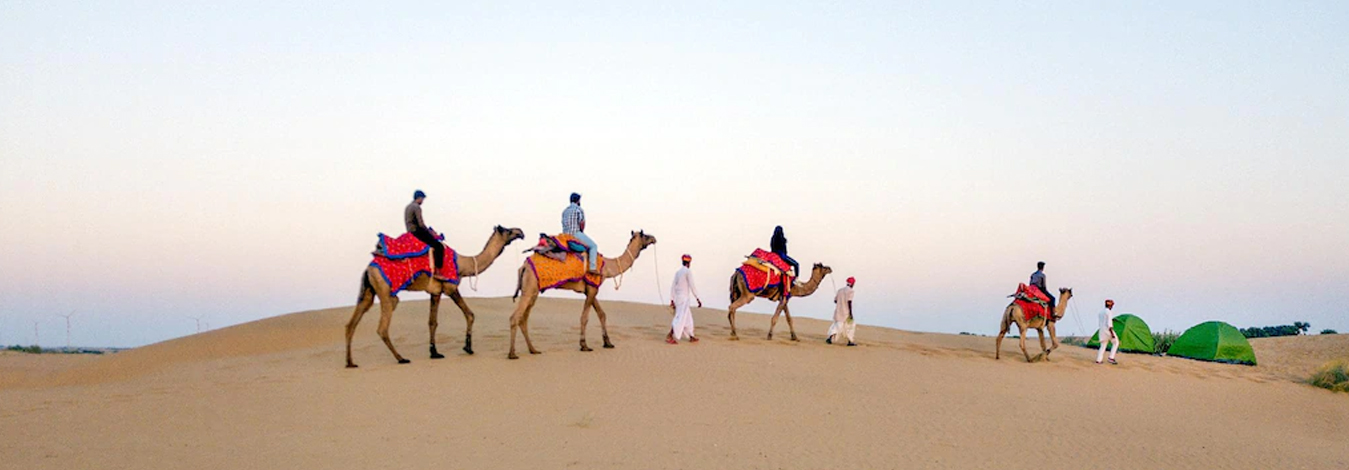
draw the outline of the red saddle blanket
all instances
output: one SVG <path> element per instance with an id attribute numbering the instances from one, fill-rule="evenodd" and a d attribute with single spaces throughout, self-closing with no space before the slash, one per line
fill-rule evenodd
<path id="1" fill-rule="evenodd" d="M 1018 285 L 1017 291 L 1013 295 L 1014 301 L 1022 310 L 1027 321 L 1037 317 L 1049 318 L 1049 312 L 1048 305 L 1049 299 L 1037 286 L 1029 285 L 1023 283 Z"/>
<path id="2" fill-rule="evenodd" d="M 778 288 L 779 295 L 773 297 L 774 301 L 783 295 L 790 296 L 790 288 L 793 278 L 790 274 L 792 267 L 777 254 L 760 249 L 756 249 L 750 256 L 748 262 L 736 269 L 744 279 L 751 293 L 757 295 L 769 288 Z M 782 274 L 778 275 L 756 265 L 755 260 L 770 265 L 778 270 Z"/>
<path id="3" fill-rule="evenodd" d="M 391 288 L 391 294 L 396 295 L 413 282 L 420 275 L 431 275 L 430 255 L 431 249 L 423 242 L 417 239 L 408 232 L 397 238 L 392 238 L 379 233 L 379 242 L 370 265 L 377 269 Z M 447 245 L 440 275 L 449 279 L 447 283 L 458 285 L 460 280 L 457 270 L 457 253 Z"/>
<path id="4" fill-rule="evenodd" d="M 750 256 L 751 257 L 759 259 L 769 263 L 778 269 L 784 272 L 790 272 L 792 268 L 791 265 L 781 258 L 778 254 L 760 249 L 756 249 Z"/>

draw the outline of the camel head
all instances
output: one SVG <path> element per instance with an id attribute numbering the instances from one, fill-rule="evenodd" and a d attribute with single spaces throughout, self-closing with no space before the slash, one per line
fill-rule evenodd
<path id="1" fill-rule="evenodd" d="M 1059 288 L 1060 296 L 1059 303 L 1065 303 L 1073 296 L 1072 288 Z"/>
<path id="2" fill-rule="evenodd" d="M 632 232 L 632 240 L 629 242 L 635 241 L 639 241 L 639 250 L 643 250 L 656 243 L 657 239 L 653 236 L 645 234 L 642 230 Z"/>
<path id="3" fill-rule="evenodd" d="M 494 235 L 504 237 L 506 246 L 510 244 L 514 241 L 525 238 L 524 232 L 518 228 L 506 228 L 500 225 L 494 226 Z"/>
<path id="4" fill-rule="evenodd" d="M 832 273 L 832 268 L 829 267 L 820 263 L 815 263 L 812 268 L 812 279 L 817 279 L 821 280 L 827 275 Z"/>

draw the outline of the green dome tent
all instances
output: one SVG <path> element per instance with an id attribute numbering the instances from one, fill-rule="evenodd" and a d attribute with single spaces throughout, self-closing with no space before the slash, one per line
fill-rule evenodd
<path id="1" fill-rule="evenodd" d="M 1256 357 L 1248 341 L 1236 327 L 1220 321 L 1209 321 L 1190 328 L 1176 340 L 1168 351 L 1168 355 L 1210 361 L 1239 364 L 1256 365 Z"/>
<path id="2" fill-rule="evenodd" d="M 1155 341 L 1147 324 L 1139 317 L 1133 314 L 1126 313 L 1113 317 L 1113 327 L 1120 340 L 1119 351 L 1146 353 L 1150 354 L 1155 352 Z M 1098 348 L 1100 344 L 1098 331 L 1085 346 L 1092 348 Z"/>

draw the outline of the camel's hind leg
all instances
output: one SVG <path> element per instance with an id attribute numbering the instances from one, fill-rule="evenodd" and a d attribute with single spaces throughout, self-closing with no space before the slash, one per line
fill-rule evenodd
<path id="1" fill-rule="evenodd" d="M 436 344 L 436 333 L 438 326 L 438 311 L 441 299 L 441 295 L 435 294 L 430 297 L 429 319 L 428 323 L 430 338 L 430 359 L 440 359 L 445 357 L 437 351 Z"/>
<path id="2" fill-rule="evenodd" d="M 449 294 L 451 299 L 464 314 L 466 324 L 465 343 L 463 350 L 469 355 L 473 354 L 471 337 L 475 316 L 462 296 L 456 289 Z"/>
<path id="3" fill-rule="evenodd" d="M 589 352 L 593 350 L 587 346 L 586 333 L 590 311 L 595 302 L 595 297 L 591 293 L 589 288 L 587 288 L 586 297 L 583 303 L 583 309 L 581 313 L 580 324 L 580 338 L 579 342 L 580 346 L 580 351 L 585 352 Z"/>
<path id="4" fill-rule="evenodd" d="M 1009 306 L 1004 313 L 999 332 L 996 339 L 995 348 L 995 361 L 1000 359 L 1001 344 L 1003 339 L 1010 329 L 1012 321 L 1013 308 Z"/>
<path id="5" fill-rule="evenodd" d="M 786 320 L 789 327 L 791 341 L 799 341 L 799 340 L 794 330 L 794 325 L 788 304 L 785 301 L 783 304 L 783 312 Z"/>
<path id="6" fill-rule="evenodd" d="M 522 289 L 522 297 L 518 298 L 515 310 L 510 318 L 511 331 L 510 346 L 508 357 L 510 359 L 518 359 L 515 346 L 516 340 L 516 333 L 521 327 L 523 319 L 528 313 L 538 295 L 537 289 Z"/>
<path id="7" fill-rule="evenodd" d="M 735 320 L 737 310 L 748 304 L 753 300 L 753 296 L 744 296 L 730 304 L 728 308 L 728 319 L 731 329 L 731 333 L 730 340 L 739 340 Z"/>
<path id="8" fill-rule="evenodd" d="M 603 342 L 603 347 L 607 349 L 611 349 L 615 347 L 611 341 L 607 331 L 607 316 L 600 304 L 596 301 L 592 302 L 601 325 Z"/>
<path id="9" fill-rule="evenodd" d="M 391 323 L 392 315 L 399 302 L 399 298 L 390 296 L 386 302 L 381 298 L 381 317 L 377 332 L 380 337 L 397 360 L 398 364 L 406 364 L 411 362 L 402 357 L 396 350 L 389 336 L 389 328 Z"/>
<path id="10" fill-rule="evenodd" d="M 346 368 L 354 368 L 359 367 L 353 362 L 351 348 L 352 340 L 358 324 L 364 315 L 373 305 L 377 293 L 363 280 L 362 292 L 351 318 L 346 326 Z"/>

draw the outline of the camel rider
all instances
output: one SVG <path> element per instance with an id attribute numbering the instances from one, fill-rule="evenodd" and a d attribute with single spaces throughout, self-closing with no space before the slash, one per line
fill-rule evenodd
<path id="1" fill-rule="evenodd" d="M 1056 300 L 1047 287 L 1046 282 L 1046 278 L 1043 270 L 1045 266 L 1045 262 L 1041 261 L 1037 263 L 1037 271 L 1030 276 L 1029 284 L 1035 286 L 1041 290 L 1042 292 L 1049 300 L 1048 304 L 1051 311 L 1052 312 L 1055 306 Z"/>
<path id="2" fill-rule="evenodd" d="M 588 259 L 588 272 L 594 274 L 600 272 L 597 265 L 598 259 L 598 248 L 596 243 L 584 233 L 586 222 L 584 213 L 581 207 L 581 195 L 573 192 L 570 196 L 570 204 L 562 213 L 563 234 L 572 235 L 575 239 L 586 247 Z"/>
<path id="3" fill-rule="evenodd" d="M 443 260 L 445 249 L 444 245 L 440 242 L 424 221 L 421 206 L 427 196 L 422 190 L 416 190 L 413 195 L 414 199 L 404 210 L 404 220 L 407 231 L 432 249 L 433 259 L 431 265 L 434 279 L 444 281 L 449 280 L 440 274 L 439 268 Z"/>
<path id="4" fill-rule="evenodd" d="M 771 251 L 781 257 L 787 263 L 792 266 L 795 278 L 799 279 L 799 262 L 788 256 L 787 245 L 787 241 L 782 226 L 777 226 L 774 231 L 770 244 Z"/>

